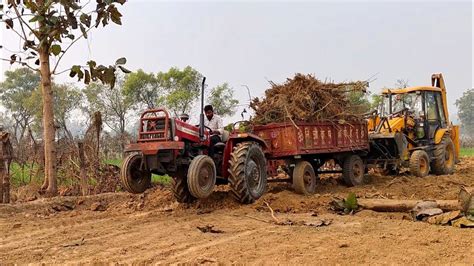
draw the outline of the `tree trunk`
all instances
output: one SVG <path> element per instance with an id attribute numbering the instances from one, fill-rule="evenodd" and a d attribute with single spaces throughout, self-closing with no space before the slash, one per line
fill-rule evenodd
<path id="1" fill-rule="evenodd" d="M 45 183 L 42 185 L 48 185 L 46 190 L 49 195 L 57 195 L 56 164 L 55 133 L 54 121 L 53 103 L 53 95 L 51 79 L 51 74 L 49 58 L 49 48 L 47 45 L 43 45 L 39 50 L 42 91 L 43 111 L 43 134 L 45 166 L 44 168 L 45 172 Z"/>
<path id="2" fill-rule="evenodd" d="M 411 210 L 415 207 L 417 203 L 423 202 L 423 200 L 406 200 L 384 199 L 356 199 L 359 206 L 365 209 L 368 209 L 380 212 L 406 212 Z M 439 208 L 445 211 L 460 210 L 461 208 L 458 200 L 435 200 Z"/>

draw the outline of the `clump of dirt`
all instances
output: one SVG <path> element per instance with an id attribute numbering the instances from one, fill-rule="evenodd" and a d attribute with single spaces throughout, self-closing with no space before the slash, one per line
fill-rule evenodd
<path id="1" fill-rule="evenodd" d="M 283 122 L 289 120 L 311 122 L 329 120 L 352 120 L 359 119 L 364 106 L 358 106 L 351 102 L 348 97 L 350 92 L 359 92 L 361 96 L 365 93 L 369 83 L 361 81 L 344 83 L 337 83 L 323 82 L 319 80 L 312 75 L 306 75 L 298 73 L 291 79 L 289 78 L 284 84 L 276 84 L 271 81 L 271 88 L 266 90 L 264 99 L 255 98 L 249 106 L 256 112 L 251 122 L 260 125 L 275 122 Z"/>

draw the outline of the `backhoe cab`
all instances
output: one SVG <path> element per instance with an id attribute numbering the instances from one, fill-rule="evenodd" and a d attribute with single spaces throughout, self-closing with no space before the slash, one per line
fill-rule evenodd
<path id="1" fill-rule="evenodd" d="M 369 133 L 369 138 L 371 146 L 371 151 L 368 162 L 373 166 L 381 167 L 385 173 L 397 173 L 401 167 L 408 167 L 413 175 L 423 177 L 430 173 L 437 174 L 453 174 L 455 162 L 459 159 L 459 127 L 450 124 L 446 96 L 446 90 L 442 74 L 433 74 L 431 80 L 431 86 L 412 87 L 400 89 L 386 90 L 382 92 L 383 101 L 378 111 L 373 113 L 368 119 Z"/>

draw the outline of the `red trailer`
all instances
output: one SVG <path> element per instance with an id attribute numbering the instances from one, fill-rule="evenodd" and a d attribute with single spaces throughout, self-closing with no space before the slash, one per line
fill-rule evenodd
<path id="1" fill-rule="evenodd" d="M 276 176 L 279 170 L 283 170 L 291 177 L 285 181 L 293 182 L 296 192 L 303 194 L 311 194 L 315 192 L 317 173 L 341 172 L 346 183 L 351 186 L 363 183 L 366 170 L 365 158 L 369 150 L 368 135 L 368 128 L 365 121 L 336 121 L 332 122 L 319 122 L 311 123 L 299 122 L 275 123 L 254 127 L 253 133 L 259 136 L 267 144 L 264 150 L 267 160 L 267 171 L 270 176 Z M 325 162 L 332 159 L 343 169 L 339 171 L 317 171 Z M 282 181 L 280 178 L 273 181 Z"/>

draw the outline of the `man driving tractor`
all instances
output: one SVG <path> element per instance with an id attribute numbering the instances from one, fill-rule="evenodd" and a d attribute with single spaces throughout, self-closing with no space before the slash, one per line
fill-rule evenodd
<path id="1" fill-rule="evenodd" d="M 204 107 L 204 111 L 207 119 L 205 119 L 204 124 L 207 127 L 212 130 L 211 131 L 209 154 L 208 154 L 211 158 L 214 154 L 214 148 L 215 144 L 222 141 L 221 137 L 224 131 L 223 125 L 222 118 L 215 114 L 212 105 L 207 105 Z"/>

